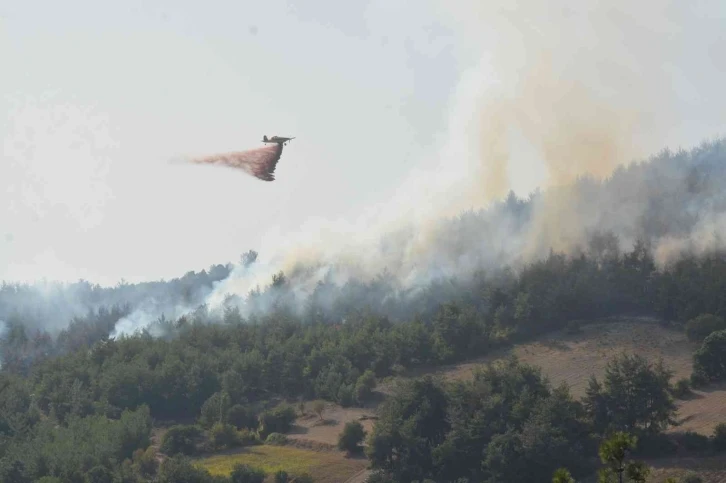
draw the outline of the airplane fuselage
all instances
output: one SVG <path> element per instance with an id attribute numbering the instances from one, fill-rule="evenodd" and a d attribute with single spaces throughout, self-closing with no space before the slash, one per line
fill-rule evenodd
<path id="1" fill-rule="evenodd" d="M 272 138 L 268 138 L 264 135 L 262 142 L 266 143 L 270 143 L 285 144 L 294 138 L 283 137 L 273 136 Z"/>

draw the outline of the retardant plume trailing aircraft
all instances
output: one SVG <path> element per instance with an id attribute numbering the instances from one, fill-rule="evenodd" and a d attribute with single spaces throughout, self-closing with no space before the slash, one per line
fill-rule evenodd
<path id="1" fill-rule="evenodd" d="M 190 162 L 197 164 L 218 165 L 239 169 L 259 179 L 266 181 L 275 181 L 274 172 L 283 150 L 283 146 L 289 142 L 295 137 L 284 137 L 274 136 L 270 139 L 264 134 L 262 142 L 268 145 L 263 147 L 244 151 L 226 153 L 191 159 Z"/>

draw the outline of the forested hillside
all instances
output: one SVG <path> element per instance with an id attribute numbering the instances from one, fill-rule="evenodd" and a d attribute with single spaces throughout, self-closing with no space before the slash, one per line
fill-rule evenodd
<path id="1" fill-rule="evenodd" d="M 237 266 L 222 265 L 172 281 L 104 288 L 81 282 L 68 287 L 50 288 L 5 284 L 0 295 L 3 330 L 0 346 L 0 481 L 122 481 L 212 481 L 181 458 L 171 458 L 159 467 L 150 448 L 153 422 L 178 423 L 159 449 L 168 457 L 255 442 L 288 430 L 296 410 L 278 402 L 321 399 L 348 406 L 361 404 L 371 397 L 376 380 L 418 366 L 449 363 L 487 354 L 494 349 L 581 321 L 615 314 L 650 314 L 682 327 L 705 313 L 714 317 L 691 322 L 689 327 L 704 327 L 703 346 L 695 355 L 694 384 L 704 384 L 726 378 L 726 334 L 718 321 L 726 314 L 726 253 L 717 246 L 685 251 L 668 264 L 657 263 L 664 236 L 680 236 L 703 224 L 699 209 L 707 205 L 711 215 L 724 208 L 716 195 L 725 182 L 726 152 L 719 142 L 676 156 L 666 155 L 619 172 L 600 189 L 614 192 L 628 185 L 630 190 L 664 172 L 686 173 L 681 185 L 672 181 L 650 198 L 633 246 L 620 245 L 620 232 L 593 230 L 580 250 L 550 253 L 541 259 L 477 271 L 461 277 L 444 277 L 404 290 L 391 274 L 368 280 L 352 280 L 341 286 L 321 280 L 315 291 L 302 300 L 295 279 L 278 273 L 268 286 L 243 300 L 230 296 L 222 307 L 205 306 L 206 296 L 233 271 L 253 268 L 257 254 L 248 251 Z M 416 380 L 386 402 L 366 450 L 373 466 L 403 481 L 549 481 L 555 468 L 567 465 L 575 475 L 593 470 L 598 441 L 615 429 L 655 438 L 672 417 L 671 382 L 665 370 L 636 358 L 614 363 L 612 380 L 601 388 L 595 380 L 586 401 L 574 401 L 566 388 L 550 387 L 535 368 L 514 362 L 493 366 L 469 383 L 447 385 L 428 379 Z M 525 225 L 531 202 L 512 198 L 488 211 L 447 222 L 452 240 L 475 227 L 485 233 L 488 220 L 501 218 L 501 212 L 516 213 Z M 617 379 L 645 382 L 626 417 L 621 414 Z M 119 322 L 142 310 L 152 315 L 136 335 L 115 337 Z M 690 198 L 674 203 L 673 194 L 691 193 Z M 190 308 L 184 315 L 166 315 L 179 307 Z M 247 481 L 241 468 L 234 481 Z"/>

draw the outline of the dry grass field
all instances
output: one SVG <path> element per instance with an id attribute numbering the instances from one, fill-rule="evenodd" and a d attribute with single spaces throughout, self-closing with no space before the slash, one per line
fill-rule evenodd
<path id="1" fill-rule="evenodd" d="M 361 423 L 366 431 L 370 432 L 375 421 L 369 418 L 375 415 L 375 407 L 367 408 L 343 408 L 338 405 L 326 403 L 322 418 L 312 412 L 311 403 L 306 403 L 306 415 L 297 419 L 291 433 L 287 435 L 292 440 L 309 441 L 332 446 L 337 445 L 338 437 L 347 422 L 357 420 Z"/>
<path id="2" fill-rule="evenodd" d="M 686 475 L 692 471 L 702 478 L 702 483 L 726 483 L 726 455 L 709 457 L 695 458 L 678 457 L 653 460 L 646 460 L 651 467 L 651 473 L 646 483 L 663 483 L 669 477 L 676 478 L 676 481 L 680 482 L 682 477 Z M 591 476 L 577 483 L 597 483 L 598 479 L 596 473 Z"/>
<path id="3" fill-rule="evenodd" d="M 690 376 L 692 369 L 692 355 L 698 345 L 689 342 L 683 333 L 663 326 L 653 319 L 616 318 L 585 325 L 579 334 L 554 333 L 535 342 L 518 345 L 511 349 L 500 351 L 489 356 L 460 364 L 438 368 L 428 372 L 452 379 L 471 378 L 475 367 L 509 355 L 514 354 L 523 362 L 541 367 L 545 375 L 555 384 L 567 382 L 576 398 L 584 395 L 590 375 L 594 375 L 601 380 L 607 363 L 612 357 L 622 352 L 639 354 L 653 361 L 662 357 L 666 366 L 674 372 L 673 382 Z M 726 385 L 717 385 L 704 390 L 694 391 L 694 395 L 687 400 L 678 402 L 681 426 L 670 430 L 677 431 L 693 430 L 710 436 L 716 423 L 726 422 Z M 389 391 L 393 381 L 384 390 Z"/>

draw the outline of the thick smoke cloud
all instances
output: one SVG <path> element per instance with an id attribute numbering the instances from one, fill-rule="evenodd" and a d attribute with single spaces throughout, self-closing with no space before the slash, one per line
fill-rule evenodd
<path id="1" fill-rule="evenodd" d="M 211 305 L 219 304 L 229 292 L 243 297 L 254 287 L 268 285 L 273 274 L 283 270 L 296 293 L 312 293 L 321 277 L 340 285 L 353 277 L 370 281 L 385 269 L 403 290 L 419 287 L 440 277 L 471 275 L 479 269 L 526 262 L 547 254 L 552 249 L 571 253 L 584 248 L 594 233 L 606 230 L 616 234 L 625 250 L 639 238 L 649 238 L 663 264 L 680 249 L 704 249 L 703 234 L 722 231 L 721 196 L 713 186 L 694 191 L 688 187 L 693 169 L 711 169 L 686 155 L 664 153 L 654 166 L 621 170 L 622 166 L 673 144 L 684 117 L 698 115 L 710 130 L 701 133 L 703 139 L 717 133 L 725 105 L 718 82 L 702 82 L 704 72 L 726 79 L 712 59 L 700 57 L 699 70 L 691 70 L 690 59 L 713 48 L 713 25 L 708 30 L 702 20 L 722 9 L 718 4 L 700 4 L 699 9 L 673 2 L 555 2 L 442 2 L 440 16 L 448 19 L 459 35 L 462 61 L 473 63 L 454 95 L 447 143 L 441 150 L 437 169 L 418 172 L 403 184 L 395 198 L 369 210 L 353 222 L 313 222 L 274 247 L 266 247 L 253 271 L 235 272 L 208 298 Z M 532 166 L 544 166 L 547 177 L 534 181 L 546 190 L 519 209 L 513 198 L 507 210 L 491 204 L 507 196 L 520 177 L 527 178 Z M 460 212 L 489 208 L 484 214 L 458 218 Z M 521 154 L 523 145 L 536 154 L 526 159 Z M 694 90 L 709 103 L 694 103 Z M 688 215 L 694 209 L 702 210 L 696 220 Z M 467 57 L 467 51 L 478 52 L 478 58 Z"/>
<path id="2" fill-rule="evenodd" d="M 150 325 L 163 314 L 172 319 L 206 301 L 213 308 L 236 301 L 244 309 L 270 310 L 279 304 L 274 288 L 264 295 L 248 297 L 252 289 L 266 287 L 280 271 L 300 311 L 311 297 L 330 311 L 360 294 L 359 306 L 374 292 L 384 303 L 407 298 L 432 305 L 457 287 L 443 282 L 430 291 L 428 285 L 452 277 L 464 279 L 507 265 L 515 267 L 548 254 L 551 249 L 573 253 L 591 248 L 591 241 L 607 231 L 616 235 L 623 250 L 644 238 L 652 245 L 661 265 L 686 253 L 700 253 L 722 246 L 726 219 L 726 200 L 721 188 L 726 182 L 726 148 L 722 141 L 689 152 L 663 151 L 649 164 L 627 164 L 683 142 L 685 121 L 699 120 L 698 137 L 709 138 L 724 127 L 722 85 L 726 85 L 726 71 L 703 52 L 718 52 L 718 29 L 704 19 L 718 18 L 721 5 L 701 2 L 698 8 L 672 2 L 585 2 L 441 2 L 438 16 L 457 32 L 460 63 L 469 66 L 452 96 L 446 143 L 428 160 L 434 167 L 416 169 L 392 198 L 366 208 L 356 220 L 309 220 L 296 232 L 260 247 L 260 258 L 251 265 L 243 264 L 182 300 L 139 286 L 140 298 L 134 298 L 135 310 L 116 324 L 115 337 Z M 283 147 L 275 145 L 250 151 L 195 159 L 199 163 L 241 168 L 254 176 L 271 177 Z M 544 188 L 523 200 L 508 194 L 519 186 Z M 378 291 L 355 289 L 360 281 L 372 282 Z M 121 301 L 129 295 L 118 291 Z"/>
<path id="3" fill-rule="evenodd" d="M 227 153 L 189 159 L 189 162 L 196 164 L 211 165 L 216 165 L 239 169 L 243 170 L 250 175 L 265 181 L 274 181 L 275 177 L 274 172 L 283 150 L 282 144 L 274 144 L 258 148 L 239 152 Z"/>

